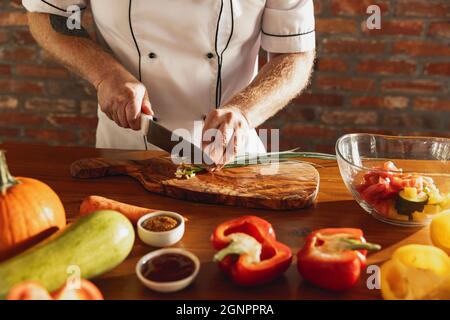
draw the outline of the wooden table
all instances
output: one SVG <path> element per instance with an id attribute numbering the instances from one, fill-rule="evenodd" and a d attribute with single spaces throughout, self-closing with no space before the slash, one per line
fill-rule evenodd
<path id="1" fill-rule="evenodd" d="M 306 299 L 380 299 L 380 290 L 369 290 L 366 285 L 367 274 L 363 274 L 360 284 L 348 292 L 339 294 L 321 290 L 303 282 L 296 269 L 296 259 L 283 277 L 261 288 L 240 288 L 229 281 L 218 269 L 212 258 L 214 252 L 210 243 L 210 235 L 216 225 L 226 220 L 245 215 L 257 215 L 271 222 L 280 241 L 290 246 L 295 254 L 300 247 L 303 235 L 309 230 L 326 227 L 355 227 L 363 229 L 369 241 L 381 244 L 385 249 L 403 240 L 407 242 L 427 242 L 427 234 L 425 229 L 395 227 L 378 221 L 369 215 L 354 201 L 342 182 L 336 161 L 321 161 L 323 167 L 319 169 L 321 177 L 320 190 L 317 205 L 308 209 L 292 211 L 270 211 L 200 204 L 177 200 L 149 193 L 135 180 L 125 177 L 115 177 L 93 180 L 77 180 L 70 176 L 69 167 L 72 162 L 81 158 L 92 157 L 151 157 L 155 152 L 128 152 L 124 155 L 124 151 L 73 147 L 51 147 L 20 144 L 14 145 L 0 145 L 7 153 L 7 158 L 12 175 L 32 177 L 46 182 L 58 193 L 64 204 L 69 221 L 73 221 L 76 217 L 81 200 L 86 196 L 96 194 L 117 200 L 150 208 L 176 211 L 188 218 L 185 236 L 176 246 L 190 250 L 198 256 L 202 263 L 200 273 L 194 284 L 181 292 L 170 294 L 159 294 L 146 289 L 135 276 L 135 266 L 139 258 L 153 249 L 137 241 L 129 257 L 118 267 L 94 281 L 104 294 L 106 299 Z M 382 260 L 389 256 L 390 250 L 386 250 L 371 260 Z"/>

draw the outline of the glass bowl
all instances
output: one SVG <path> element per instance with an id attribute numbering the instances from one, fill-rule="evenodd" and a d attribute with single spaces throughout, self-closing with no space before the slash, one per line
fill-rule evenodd
<path id="1" fill-rule="evenodd" d="M 422 226 L 428 224 L 434 215 L 450 209 L 450 139 L 426 137 L 408 137 L 367 134 L 348 134 L 339 138 L 336 144 L 336 154 L 340 172 L 345 185 L 362 208 L 376 218 L 387 223 L 403 226 Z"/>

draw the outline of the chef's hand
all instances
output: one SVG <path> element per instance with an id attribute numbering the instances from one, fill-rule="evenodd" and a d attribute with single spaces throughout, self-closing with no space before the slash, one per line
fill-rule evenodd
<path id="1" fill-rule="evenodd" d="M 206 118 L 202 134 L 203 139 L 202 143 L 202 147 L 204 150 L 216 164 L 210 170 L 220 170 L 225 164 L 234 159 L 240 149 L 244 147 L 249 134 L 250 126 L 247 120 L 238 107 L 231 106 L 229 107 L 225 107 L 211 111 Z"/>
<path id="2" fill-rule="evenodd" d="M 121 127 L 126 128 L 130 128 L 134 130 L 140 130 L 140 118 L 141 112 L 148 115 L 154 115 L 149 99 L 146 87 L 125 70 L 118 70 L 115 72 L 111 72 L 109 76 L 103 79 L 97 86 L 97 92 L 98 100 L 101 110 L 112 120 Z"/>

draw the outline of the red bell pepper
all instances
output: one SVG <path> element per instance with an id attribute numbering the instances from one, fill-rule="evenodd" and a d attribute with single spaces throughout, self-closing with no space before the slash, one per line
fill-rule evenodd
<path id="1" fill-rule="evenodd" d="M 355 285 L 359 278 L 362 270 L 366 267 L 366 260 L 367 250 L 379 250 L 380 246 L 375 244 L 367 243 L 364 238 L 362 230 L 349 228 L 329 228 L 315 231 L 309 234 L 302 249 L 298 253 L 298 270 L 305 280 L 324 289 L 339 291 L 348 289 Z"/>
<path id="2" fill-rule="evenodd" d="M 276 236 L 271 224 L 265 220 L 254 216 L 245 216 L 222 223 L 218 226 L 212 235 L 211 239 L 213 245 L 216 250 L 220 250 L 215 256 L 214 260 L 219 262 L 219 267 L 228 274 L 235 283 L 240 285 L 247 286 L 258 285 L 269 282 L 283 274 L 291 264 L 292 260 L 292 253 L 290 248 L 276 240 Z"/>
<path id="3" fill-rule="evenodd" d="M 103 296 L 97 287 L 91 282 L 81 278 L 78 288 L 73 288 L 68 283 L 58 290 L 50 294 L 40 283 L 32 281 L 28 281 L 17 284 L 9 291 L 7 298 L 9 300 L 103 300 Z"/>

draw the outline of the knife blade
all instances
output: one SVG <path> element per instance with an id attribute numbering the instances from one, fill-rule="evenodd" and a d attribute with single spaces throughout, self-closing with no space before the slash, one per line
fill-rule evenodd
<path id="1" fill-rule="evenodd" d="M 144 137 L 144 141 L 152 144 L 171 154 L 172 159 L 179 162 L 177 163 L 185 162 L 193 164 L 204 164 L 209 165 L 214 164 L 214 161 L 200 148 L 186 139 L 178 135 L 159 124 L 150 116 L 142 114 L 141 117 L 141 131 Z"/>

